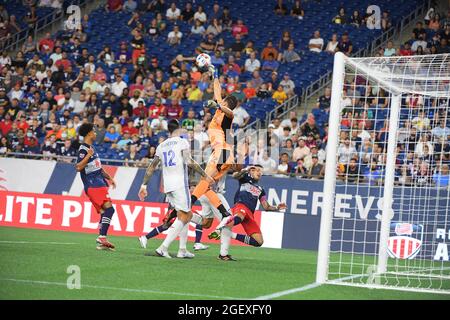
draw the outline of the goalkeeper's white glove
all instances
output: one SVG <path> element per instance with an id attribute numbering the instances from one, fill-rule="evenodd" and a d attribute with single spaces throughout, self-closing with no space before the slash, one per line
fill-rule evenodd
<path id="1" fill-rule="evenodd" d="M 211 108 L 217 108 L 220 106 L 213 100 L 208 100 L 206 104 L 206 107 Z"/>
<path id="2" fill-rule="evenodd" d="M 208 71 L 210 72 L 211 76 L 212 79 L 217 78 L 218 78 L 218 74 L 216 68 L 215 69 L 214 65 L 210 64 L 208 67 Z"/>

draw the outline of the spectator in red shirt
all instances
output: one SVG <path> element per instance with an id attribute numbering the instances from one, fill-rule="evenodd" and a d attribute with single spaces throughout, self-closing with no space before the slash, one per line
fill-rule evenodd
<path id="1" fill-rule="evenodd" d="M 96 68 L 94 76 L 94 81 L 100 83 L 101 80 L 107 80 L 107 78 L 106 74 L 102 68 L 100 66 Z"/>
<path id="2" fill-rule="evenodd" d="M 172 101 L 171 105 L 167 107 L 167 115 L 168 119 L 181 119 L 183 115 L 183 109 L 178 100 L 176 99 L 172 99 Z"/>
<path id="3" fill-rule="evenodd" d="M 256 91 L 254 87 L 253 86 L 251 81 L 247 81 L 246 87 L 247 88 L 243 89 L 243 93 L 244 93 L 247 99 L 250 99 L 255 97 L 256 95 Z"/>
<path id="4" fill-rule="evenodd" d="M 161 103 L 161 99 L 160 98 L 156 98 L 154 104 L 150 106 L 149 111 L 149 118 L 154 119 L 159 118 L 159 116 L 165 116 L 166 112 L 166 110 L 165 106 Z"/>
<path id="5" fill-rule="evenodd" d="M 399 54 L 402 56 L 408 56 L 413 55 L 413 51 L 412 53 L 411 47 L 409 43 L 410 42 L 405 42 L 404 44 L 399 51 Z"/>
<path id="6" fill-rule="evenodd" d="M 235 72 L 238 76 L 241 72 L 241 69 L 238 64 L 235 63 L 235 59 L 234 56 L 230 55 L 228 59 L 228 63 L 227 64 L 223 66 L 223 73 L 227 75 L 228 73 L 233 72 Z"/>
<path id="7" fill-rule="evenodd" d="M 38 46 L 40 53 L 45 54 L 47 55 L 52 53 L 55 45 L 54 41 L 51 39 L 51 35 L 50 33 L 46 33 L 45 37 L 40 41 Z"/>
<path id="8" fill-rule="evenodd" d="M 242 36 L 246 36 L 248 33 L 248 28 L 244 25 L 242 20 L 240 19 L 238 19 L 236 24 L 232 27 L 232 34 L 234 38 L 238 34 Z"/>
<path id="9" fill-rule="evenodd" d="M 134 127 L 134 121 L 131 119 L 129 119 L 127 123 L 127 126 L 122 127 L 122 135 L 126 133 L 129 133 L 131 137 L 133 134 L 137 134 L 139 133 L 138 129 Z"/>
<path id="10" fill-rule="evenodd" d="M 111 12 L 117 12 L 122 10 L 123 4 L 123 0 L 108 0 L 106 6 L 106 11 Z"/>
<path id="11" fill-rule="evenodd" d="M 30 147 L 34 147 L 37 146 L 38 142 L 37 138 L 34 135 L 32 130 L 30 129 L 28 130 L 26 130 L 26 134 L 24 140 L 24 146 Z"/>
<path id="12" fill-rule="evenodd" d="M 18 129 L 22 129 L 24 133 L 25 132 L 26 132 L 29 127 L 29 125 L 26 121 L 26 117 L 25 114 L 22 114 L 19 121 L 18 126 L 17 124 Z"/>
<path id="13" fill-rule="evenodd" d="M 133 115 L 135 116 L 139 116 L 141 115 L 141 111 L 144 111 L 144 114 L 148 114 L 148 110 L 146 106 L 145 106 L 143 101 L 139 101 L 137 107 L 133 109 Z"/>
<path id="14" fill-rule="evenodd" d="M 0 131 L 4 137 L 5 136 L 6 136 L 12 128 L 12 126 L 11 115 L 8 113 L 6 113 L 3 120 L 0 121 Z"/>
<path id="15" fill-rule="evenodd" d="M 58 69 L 61 64 L 63 67 L 64 71 L 67 71 L 70 66 L 71 66 L 71 62 L 68 58 L 67 56 L 67 52 L 64 51 L 63 50 L 61 59 L 57 60 L 55 64 Z"/>

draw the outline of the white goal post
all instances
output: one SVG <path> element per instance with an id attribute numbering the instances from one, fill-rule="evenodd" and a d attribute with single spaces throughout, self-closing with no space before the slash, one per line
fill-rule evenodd
<path id="1" fill-rule="evenodd" d="M 341 53 L 335 53 L 331 101 L 329 116 L 325 171 L 316 281 L 321 284 L 347 285 L 374 288 L 443 293 L 450 294 L 450 187 L 449 183 L 450 143 L 450 54 L 407 56 L 350 58 Z"/>

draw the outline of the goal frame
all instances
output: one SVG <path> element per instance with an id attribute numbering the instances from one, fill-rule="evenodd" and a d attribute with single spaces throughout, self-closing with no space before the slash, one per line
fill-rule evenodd
<path id="1" fill-rule="evenodd" d="M 395 151 L 397 144 L 397 134 L 401 108 L 402 94 L 410 93 L 415 91 L 405 90 L 388 81 L 379 78 L 366 66 L 357 65 L 354 60 L 337 51 L 334 58 L 331 99 L 328 128 L 328 140 L 326 154 L 325 174 L 323 192 L 323 203 L 321 216 L 316 278 L 316 283 L 323 284 L 341 285 L 379 289 L 449 294 L 450 290 L 446 290 L 427 288 L 418 288 L 375 284 L 377 283 L 365 284 L 344 281 L 353 278 L 361 278 L 366 276 L 379 277 L 385 274 L 393 274 L 387 271 L 388 253 L 388 243 L 390 228 L 395 176 Z M 382 88 L 391 94 L 389 125 L 389 133 L 387 147 L 385 178 L 383 188 L 383 203 L 381 215 L 380 233 L 378 247 L 377 264 L 374 268 L 374 273 L 370 275 L 366 274 L 354 275 L 338 279 L 328 280 L 331 245 L 332 226 L 335 207 L 337 154 L 339 142 L 340 104 L 345 82 L 346 67 L 360 71 L 370 81 L 374 81 Z M 400 275 L 407 275 L 405 272 Z"/>

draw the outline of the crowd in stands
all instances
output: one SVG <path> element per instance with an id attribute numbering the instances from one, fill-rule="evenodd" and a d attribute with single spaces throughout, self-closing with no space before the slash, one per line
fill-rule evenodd
<path id="1" fill-rule="evenodd" d="M 47 34 L 38 41 L 30 36 L 16 55 L 5 51 L 0 54 L 0 153 L 40 154 L 47 159 L 58 157 L 64 161 L 71 161 L 76 154 L 80 143 L 76 129 L 86 120 L 95 123 L 97 134 L 96 147 L 102 158 L 125 161 L 125 165 L 145 167 L 154 157 L 156 146 L 167 137 L 167 120 L 176 117 L 189 132 L 188 138 L 195 150 L 201 150 L 203 160 L 207 160 L 210 150 L 206 129 L 214 111 L 209 109 L 204 102 L 214 97 L 212 83 L 208 73 L 202 73 L 194 64 L 195 56 L 201 52 L 210 53 L 213 63 L 220 71 L 220 80 L 224 94 L 234 94 L 240 102 L 235 111 L 233 130 L 245 127 L 251 118 L 243 104 L 256 98 L 268 103 L 281 104 L 295 94 L 296 84 L 289 73 L 278 74 L 279 65 L 295 63 L 302 59 L 298 46 L 288 31 L 266 43 L 265 47 L 256 48 L 248 35 L 252 33 L 243 20 L 233 18 L 235 13 L 217 3 L 210 8 L 188 3 L 183 7 L 162 1 L 108 0 L 104 10 L 112 15 L 121 12 L 130 13 L 130 20 L 126 23 L 131 31 L 130 36 L 114 46 L 106 46 L 98 53 L 91 52 L 86 44 L 95 28 L 86 14 L 79 25 L 69 18 L 60 32 L 55 35 Z M 324 175 L 325 148 L 327 141 L 327 119 L 323 115 L 329 111 L 331 92 L 328 88 L 318 102 L 316 111 L 300 119 L 293 113 L 289 119 L 275 119 L 268 127 L 268 140 L 271 145 L 279 145 L 279 159 L 275 159 L 263 145 L 254 149 L 249 144 L 245 154 L 247 163 L 261 163 L 266 174 L 321 179 Z M 340 38 L 335 33 L 326 44 L 318 29 L 309 41 L 308 47 L 311 52 L 327 52 L 331 54 L 339 51 L 352 55 L 352 43 L 346 32 Z M 149 53 L 144 40 L 161 38 L 173 47 L 167 68 L 160 59 Z M 370 14 L 359 18 L 359 12 L 348 17 L 342 8 L 332 22 L 338 24 L 352 24 L 356 28 L 372 23 Z M 302 20 L 307 14 L 298 0 L 290 7 L 280 0 L 274 8 L 274 15 L 290 15 Z M 191 56 L 177 55 L 177 49 L 187 37 L 198 39 L 198 46 Z M 440 41 L 448 35 L 448 19 L 440 19 L 439 33 Z M 384 29 L 390 28 L 389 12 L 384 12 L 381 24 Z M 179 22 L 190 24 L 190 33 L 180 31 Z M 340 152 L 346 153 L 350 147 L 344 136 Z M 141 20 L 146 14 L 154 17 L 149 25 L 144 25 Z M 225 43 L 222 36 L 226 33 L 232 35 L 233 42 Z M 261 72 L 269 72 L 271 77 L 262 79 Z M 42 5 L 52 5 L 53 1 L 42 1 Z M 392 44 L 388 44 L 387 53 L 393 51 Z M 340 174 L 350 170 L 345 165 Z M 347 157 L 351 163 L 354 158 L 348 153 Z M 0 18 L 5 10 L 0 6 Z M 420 39 L 420 29 L 416 39 Z"/>
<path id="2" fill-rule="evenodd" d="M 388 133 L 389 133 L 388 112 L 390 97 L 383 89 L 367 85 L 365 79 L 347 78 L 342 95 L 341 132 L 337 154 L 338 162 L 336 173 L 339 181 L 355 183 L 369 183 L 375 185 L 382 185 L 384 176 Z M 414 94 L 406 94 L 402 97 L 398 143 L 396 151 L 395 183 L 399 185 L 450 187 L 450 181 L 450 98 L 432 98 Z M 288 120 L 275 119 L 271 125 L 277 136 L 284 139 L 283 146 L 287 152 L 282 152 L 280 165 L 261 160 L 270 173 L 311 177 L 323 177 L 323 169 L 327 136 L 327 127 L 331 96 L 331 88 L 326 88 L 324 94 L 319 97 L 313 111 L 305 117 L 305 121 L 298 122 L 295 113 Z M 399 49 L 395 49 L 391 41 L 377 53 L 377 56 L 408 55 L 423 55 L 441 53 L 449 53 L 448 38 L 450 34 L 450 10 L 445 18 L 440 18 L 438 13 L 427 13 L 427 23 L 418 22 L 412 34 L 412 39 Z M 317 159 L 312 163 L 308 156 L 312 155 Z"/>

